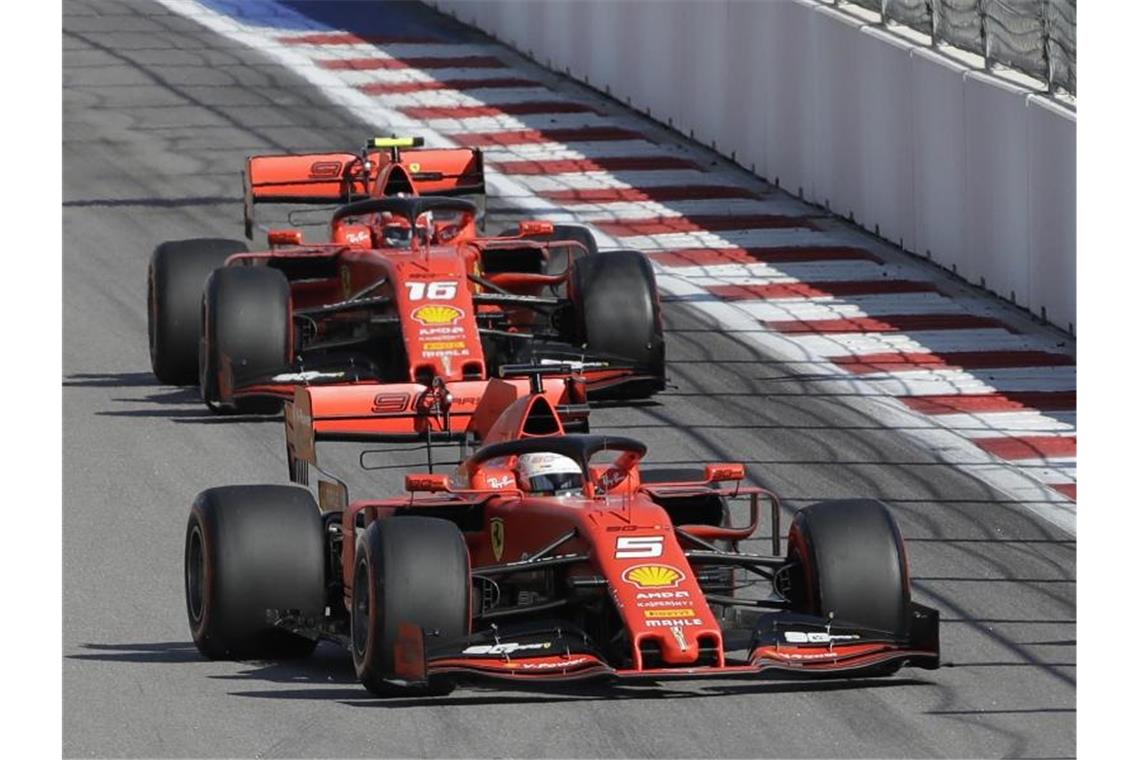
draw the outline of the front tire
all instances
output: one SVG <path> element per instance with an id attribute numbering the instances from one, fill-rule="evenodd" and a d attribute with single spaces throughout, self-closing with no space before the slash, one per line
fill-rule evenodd
<path id="1" fill-rule="evenodd" d="M 184 560 L 184 575 L 188 620 L 195 645 L 208 659 L 275 659 L 307 656 L 317 642 L 274 626 L 267 618 L 267 610 L 292 611 L 316 625 L 322 619 L 325 605 L 324 546 L 319 509 L 307 491 L 294 486 L 234 486 L 206 489 L 195 499 L 187 526 Z"/>
<path id="2" fill-rule="evenodd" d="M 201 300 L 206 280 L 213 270 L 223 265 L 228 257 L 248 250 L 244 242 L 224 239 L 192 239 L 162 243 L 153 252 L 148 268 L 147 299 L 149 351 L 153 373 L 160 382 L 169 385 L 192 385 L 198 382 L 198 344 L 201 327 Z"/>
<path id="3" fill-rule="evenodd" d="M 288 281 L 281 271 L 264 266 L 248 267 L 225 267 L 215 270 L 207 281 L 202 305 L 203 325 L 199 354 L 201 392 L 203 400 L 215 410 L 254 414 L 274 414 L 280 412 L 283 402 L 272 398 L 233 399 L 225 394 L 220 380 L 223 370 L 223 357 L 227 358 L 234 373 L 254 374 L 281 371 L 290 365 L 292 358 L 292 329 L 291 296 Z"/>
<path id="4" fill-rule="evenodd" d="M 357 677 L 368 690 L 380 696 L 409 695 L 444 695 L 455 687 L 449 680 L 434 680 L 425 687 L 399 687 L 385 680 L 395 677 L 395 649 L 399 624 L 406 623 L 417 625 L 440 641 L 463 637 L 470 631 L 470 568 L 468 551 L 461 532 L 453 523 L 442 519 L 408 516 L 373 521 L 358 539 L 354 569 L 351 620 L 353 660 Z"/>
<path id="5" fill-rule="evenodd" d="M 654 272 L 648 259 L 639 251 L 610 251 L 577 259 L 572 266 L 569 294 L 575 314 L 574 343 L 585 346 L 587 356 L 606 359 L 631 367 L 646 379 L 623 383 L 604 390 L 590 392 L 591 399 L 631 399 L 646 398 L 665 388 L 665 347 L 661 310 Z"/>
<path id="6" fill-rule="evenodd" d="M 798 611 L 826 618 L 832 613 L 836 622 L 883 632 L 900 639 L 909 635 L 910 603 L 909 577 L 904 545 L 897 525 L 884 503 L 868 499 L 847 499 L 816 503 L 797 512 L 789 532 L 789 560 L 793 574 L 791 600 Z"/>

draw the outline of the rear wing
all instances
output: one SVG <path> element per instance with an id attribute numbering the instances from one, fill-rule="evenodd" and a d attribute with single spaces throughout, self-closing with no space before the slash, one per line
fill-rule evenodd
<path id="1" fill-rule="evenodd" d="M 484 195 L 486 191 L 482 151 L 471 148 L 420 149 L 399 150 L 394 147 L 389 151 L 378 150 L 357 155 L 348 152 L 253 156 L 249 158 L 243 175 L 244 191 L 244 220 L 246 237 L 252 239 L 255 205 L 264 203 L 299 204 L 340 204 L 371 197 L 382 197 L 391 193 L 382 183 L 391 174 L 386 167 L 399 165 L 412 181 L 411 189 L 402 181 L 398 191 L 418 195 L 440 195 L 445 196 Z M 380 141 L 373 141 L 372 146 L 379 147 Z"/>
<path id="2" fill-rule="evenodd" d="M 569 423 L 583 423 L 588 414 L 588 407 L 577 399 L 568 376 L 548 378 L 540 391 L 535 394 L 529 380 L 522 377 L 499 379 L 462 381 L 428 386 L 417 383 L 372 383 L 313 385 L 280 385 L 281 396 L 289 395 L 285 408 L 286 440 L 290 461 L 317 465 L 316 443 L 323 441 L 389 442 L 429 442 L 466 441 L 469 435 L 481 440 L 506 408 L 519 399 L 540 396 Z M 252 392 L 256 395 L 268 395 L 266 386 L 238 391 L 236 395 Z"/>

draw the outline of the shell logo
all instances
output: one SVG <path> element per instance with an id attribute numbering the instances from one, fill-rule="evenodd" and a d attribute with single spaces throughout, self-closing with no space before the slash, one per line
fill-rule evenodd
<path id="1" fill-rule="evenodd" d="M 639 565 L 628 569 L 621 575 L 622 579 L 633 584 L 639 589 L 658 588 L 675 588 L 686 576 L 679 570 L 671 566 L 654 564 L 652 565 Z"/>
<path id="2" fill-rule="evenodd" d="M 426 305 L 417 308 L 411 314 L 412 318 L 423 325 L 437 325 L 454 324 L 465 315 L 463 310 L 449 305 Z"/>

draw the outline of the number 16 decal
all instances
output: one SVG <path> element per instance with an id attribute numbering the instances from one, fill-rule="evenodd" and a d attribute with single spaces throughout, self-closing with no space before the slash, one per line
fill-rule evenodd
<path id="1" fill-rule="evenodd" d="M 427 300 L 450 300 L 456 297 L 458 281 L 436 281 L 428 283 L 412 281 L 404 283 L 409 291 L 408 298 L 412 301 L 424 300 L 425 296 Z"/>
<path id="2" fill-rule="evenodd" d="M 663 553 L 664 538 L 660 536 L 645 536 L 641 537 L 619 537 L 617 541 L 615 559 L 650 558 L 660 557 Z"/>

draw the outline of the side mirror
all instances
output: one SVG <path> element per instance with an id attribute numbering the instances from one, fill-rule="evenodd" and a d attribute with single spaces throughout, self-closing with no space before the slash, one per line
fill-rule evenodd
<path id="1" fill-rule="evenodd" d="M 409 492 L 426 492 L 431 493 L 448 492 L 452 489 L 449 476 L 445 474 L 416 473 L 405 475 L 405 490 Z"/>
<path id="2" fill-rule="evenodd" d="M 302 232 L 298 230 L 270 230 L 267 235 L 268 243 L 271 247 L 286 245 L 293 245 L 298 246 L 302 244 Z"/>
<path id="3" fill-rule="evenodd" d="M 745 469 L 742 463 L 715 463 L 705 465 L 705 478 L 706 482 L 711 483 L 729 481 L 739 481 L 744 479 L 745 475 Z"/>
<path id="4" fill-rule="evenodd" d="M 519 222 L 518 229 L 519 236 L 525 237 L 547 235 L 552 235 L 554 232 L 554 223 L 543 221 L 528 220 Z"/>

